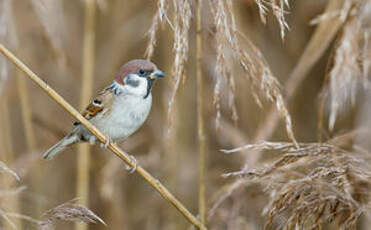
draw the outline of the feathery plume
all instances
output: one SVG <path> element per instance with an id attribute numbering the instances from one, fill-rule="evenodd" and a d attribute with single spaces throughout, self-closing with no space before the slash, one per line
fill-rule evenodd
<path id="1" fill-rule="evenodd" d="M 270 7 L 278 23 L 279 23 L 280 29 L 281 38 L 284 39 L 286 31 L 287 29 L 288 31 L 289 27 L 287 23 L 285 18 L 285 14 L 287 14 L 287 12 L 284 8 L 289 8 L 289 5 L 288 0 L 255 0 L 255 3 L 258 5 L 259 9 L 260 18 L 264 25 L 265 23 L 266 25 L 266 16 L 268 9 L 268 7 Z"/>
<path id="2" fill-rule="evenodd" d="M 156 36 L 157 31 L 160 24 L 163 25 L 165 20 L 164 21 L 164 17 L 169 23 L 171 25 L 168 18 L 167 13 L 169 7 L 168 4 L 167 0 L 158 0 L 157 5 L 157 10 L 152 20 L 151 28 L 147 31 L 147 35 L 149 38 L 145 54 L 146 58 L 149 60 L 152 58 L 156 44 L 157 41 Z"/>
<path id="3" fill-rule="evenodd" d="M 368 88 L 369 86 L 368 74 L 369 64 L 371 61 L 370 52 L 371 54 L 370 39 L 371 30 L 370 28 L 371 16 L 371 3 L 368 1 L 361 1 L 363 0 L 357 2 L 352 8 L 357 12 L 354 12 L 354 16 L 350 15 L 344 26 L 343 31 L 335 51 L 334 60 L 334 64 L 329 73 L 329 90 L 331 98 L 330 106 L 329 129 L 333 130 L 339 112 L 344 111 L 345 108 L 355 104 L 357 91 L 361 88 Z M 344 8 L 339 16 L 343 15 L 349 7 L 345 4 Z"/>
<path id="4" fill-rule="evenodd" d="M 192 14 L 191 4 L 190 1 L 180 0 L 173 0 L 174 12 L 174 42 L 173 49 L 175 54 L 173 66 L 172 71 L 173 88 L 171 93 L 169 102 L 168 106 L 169 128 L 169 132 L 170 132 L 172 124 L 171 120 L 173 119 L 172 117 L 173 108 L 177 92 L 179 88 L 181 82 L 185 82 L 185 65 L 188 58 L 188 54 L 189 46 L 188 42 L 189 38 L 189 31 Z"/>
<path id="5" fill-rule="evenodd" d="M 221 75 L 231 79 L 230 82 L 233 82 L 233 77 L 227 77 L 230 72 L 226 66 L 225 62 L 226 50 L 230 50 L 233 59 L 239 60 L 240 65 L 245 74 L 244 76 L 251 85 L 252 93 L 258 105 L 261 105 L 259 95 L 263 95 L 271 102 L 275 103 L 277 108 L 281 115 L 285 120 L 287 133 L 290 140 L 296 143 L 296 140 L 293 131 L 291 118 L 284 101 L 278 80 L 275 78 L 267 64 L 262 54 L 259 50 L 250 40 L 243 36 L 245 43 L 240 43 L 239 38 L 240 33 L 237 28 L 236 21 L 232 12 L 233 8 L 232 1 L 230 0 L 218 1 L 214 4 L 210 2 L 216 28 L 216 38 L 218 49 L 216 71 Z M 220 117 L 220 107 L 219 103 L 220 99 L 220 81 L 217 80 L 214 92 L 214 99 L 217 109 L 217 118 Z M 233 92 L 234 88 L 233 83 L 231 83 L 231 91 Z M 246 45 L 245 50 L 241 46 L 242 44 Z"/>
<path id="6" fill-rule="evenodd" d="M 240 171 L 224 174 L 224 177 L 239 177 L 242 181 L 262 184 L 269 195 L 270 202 L 266 206 L 263 212 L 268 218 L 265 228 L 286 229 L 305 228 L 320 229 L 323 224 L 334 222 L 343 229 L 351 229 L 355 227 L 360 216 L 364 213 L 370 213 L 370 198 L 369 190 L 371 186 L 371 171 L 369 166 L 366 162 L 367 155 L 346 151 L 333 145 L 325 143 L 301 143 L 298 149 L 293 143 L 283 142 L 264 142 L 258 144 L 246 146 L 228 151 L 229 153 L 247 149 L 252 150 L 260 149 L 275 151 L 282 154 L 279 159 L 265 167 L 256 169 L 244 169 Z"/>
<path id="7" fill-rule="evenodd" d="M 40 229 L 45 230 L 54 229 L 54 225 L 55 225 L 57 221 L 71 221 L 75 222 L 98 223 L 102 223 L 103 225 L 107 225 L 103 220 L 90 210 L 85 207 L 81 205 L 75 204 L 77 199 L 72 199 L 74 200 L 69 201 L 49 210 L 42 215 L 46 217 L 46 220 L 43 220 L 40 224 Z"/>

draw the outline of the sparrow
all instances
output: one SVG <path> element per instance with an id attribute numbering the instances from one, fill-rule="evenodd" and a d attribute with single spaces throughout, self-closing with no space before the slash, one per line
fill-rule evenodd
<path id="1" fill-rule="evenodd" d="M 100 92 L 81 114 L 107 136 L 107 141 L 104 146 L 107 147 L 110 141 L 121 142 L 138 130 L 143 124 L 149 115 L 152 103 L 151 89 L 156 79 L 166 76 L 162 71 L 158 69 L 154 63 L 146 60 L 137 59 L 128 62 L 121 67 L 112 84 Z M 88 142 L 94 145 L 98 139 L 84 126 L 79 122 L 75 122 L 73 130 L 60 141 L 43 154 L 43 159 L 51 159 L 68 147 L 81 142 Z"/>

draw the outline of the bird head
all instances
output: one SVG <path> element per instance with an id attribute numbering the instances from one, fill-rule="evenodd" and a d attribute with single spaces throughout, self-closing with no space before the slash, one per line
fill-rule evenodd
<path id="1" fill-rule="evenodd" d="M 128 62 L 121 67 L 120 70 L 116 76 L 115 81 L 122 86 L 124 90 L 131 94 L 138 96 L 143 96 L 141 97 L 147 98 L 151 91 L 153 84 L 157 78 L 161 78 L 165 76 L 164 72 L 158 69 L 155 64 L 149 61 L 145 60 L 138 59 L 134 60 Z"/>

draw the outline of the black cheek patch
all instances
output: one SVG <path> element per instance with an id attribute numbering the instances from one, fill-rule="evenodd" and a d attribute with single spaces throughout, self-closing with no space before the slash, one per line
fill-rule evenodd
<path id="1" fill-rule="evenodd" d="M 138 87 L 139 85 L 139 80 L 134 80 L 130 78 L 126 80 L 126 84 L 127 84 L 133 87 Z"/>

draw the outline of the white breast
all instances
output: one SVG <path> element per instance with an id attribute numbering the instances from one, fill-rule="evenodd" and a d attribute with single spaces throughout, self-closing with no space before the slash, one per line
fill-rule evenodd
<path id="1" fill-rule="evenodd" d="M 151 94 L 146 98 L 130 95 L 122 95 L 115 96 L 114 99 L 111 112 L 106 116 L 102 119 L 97 119 L 96 121 L 92 121 L 102 132 L 109 136 L 115 141 L 121 141 L 128 137 L 140 128 L 147 118 L 149 114 L 151 107 L 152 102 L 152 98 Z"/>

